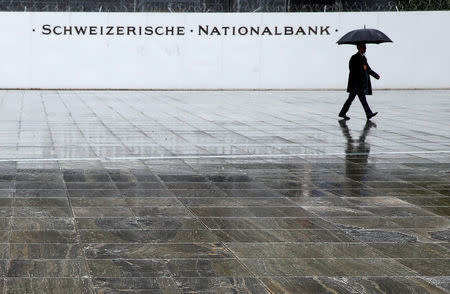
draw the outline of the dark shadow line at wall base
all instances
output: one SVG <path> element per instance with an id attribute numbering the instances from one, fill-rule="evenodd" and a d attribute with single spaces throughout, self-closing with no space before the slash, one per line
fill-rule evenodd
<path id="1" fill-rule="evenodd" d="M 63 91 L 345 91 L 345 88 L 286 88 L 282 89 L 278 88 L 170 88 L 172 89 L 164 88 L 6 88 L 0 87 L 0 90 L 21 90 L 38 91 L 36 90 L 45 91 L 56 91 L 54 90 Z M 394 91 L 429 90 L 450 90 L 450 87 L 443 87 L 441 88 L 374 88 L 373 91 Z"/>

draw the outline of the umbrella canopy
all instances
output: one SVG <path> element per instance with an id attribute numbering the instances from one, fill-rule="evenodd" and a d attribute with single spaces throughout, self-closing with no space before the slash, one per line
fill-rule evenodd
<path id="1" fill-rule="evenodd" d="M 365 29 L 359 29 L 351 31 L 346 34 L 337 41 L 338 44 L 353 44 L 355 45 L 359 43 L 365 43 L 378 44 L 386 42 L 391 42 L 393 41 L 382 32 L 376 29 L 369 29 L 363 28 Z"/>

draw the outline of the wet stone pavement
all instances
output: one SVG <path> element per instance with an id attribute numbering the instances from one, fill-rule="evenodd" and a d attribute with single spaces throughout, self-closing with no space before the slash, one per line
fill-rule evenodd
<path id="1" fill-rule="evenodd" d="M 0 91 L 0 289 L 5 293 L 339 293 L 449 293 L 450 289 L 450 208 L 450 91 L 377 91 L 368 101 L 379 114 L 372 122 L 366 122 L 359 100 L 355 101 L 349 113 L 351 121 L 338 122 L 337 113 L 346 97 L 344 91 L 308 92 L 287 91 L 271 92 L 202 92 Z"/>

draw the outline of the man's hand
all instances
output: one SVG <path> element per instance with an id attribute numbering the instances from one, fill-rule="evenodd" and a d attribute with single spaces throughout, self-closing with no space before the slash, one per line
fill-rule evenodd
<path id="1" fill-rule="evenodd" d="M 367 70 L 367 65 L 363 65 L 363 69 L 366 70 Z"/>
<path id="2" fill-rule="evenodd" d="M 378 81 L 380 78 L 380 76 L 378 75 L 375 77 Z"/>

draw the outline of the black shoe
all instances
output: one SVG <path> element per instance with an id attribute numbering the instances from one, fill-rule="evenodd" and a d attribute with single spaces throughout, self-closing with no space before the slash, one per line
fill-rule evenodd
<path id="1" fill-rule="evenodd" d="M 371 120 L 370 119 L 378 114 L 378 112 L 374 112 L 376 113 L 373 113 L 367 116 L 367 120 Z"/>
<path id="2" fill-rule="evenodd" d="M 345 115 L 339 114 L 338 116 L 344 119 L 345 120 L 350 120 L 350 117 L 349 117 Z"/>

